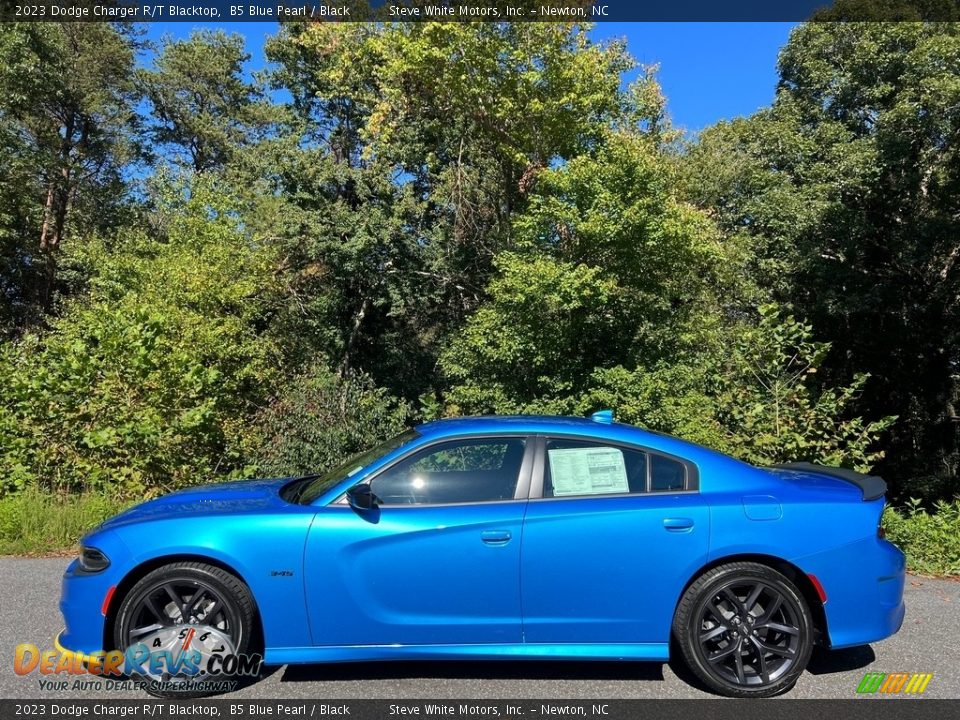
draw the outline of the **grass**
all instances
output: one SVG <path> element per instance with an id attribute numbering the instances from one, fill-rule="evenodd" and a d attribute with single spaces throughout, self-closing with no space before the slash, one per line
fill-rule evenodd
<path id="1" fill-rule="evenodd" d="M 0 555 L 42 555 L 61 554 L 75 549 L 80 538 L 87 532 L 107 518 L 119 512 L 130 504 L 97 495 L 78 495 L 58 497 L 31 490 L 12 496 L 0 498 Z"/>

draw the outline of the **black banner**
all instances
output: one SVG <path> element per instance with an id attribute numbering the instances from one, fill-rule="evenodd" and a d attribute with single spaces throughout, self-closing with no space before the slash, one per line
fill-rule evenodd
<path id="1" fill-rule="evenodd" d="M 95 700 L 31 701 L 0 700 L 0 719 L 59 720 L 63 718 L 153 718 L 162 720 L 192 718 L 351 718 L 361 720 L 452 718 L 456 720 L 476 720 L 480 718 L 525 718 L 533 720 L 573 717 L 597 720 L 681 720 L 707 718 L 714 720 L 776 720 L 792 718 L 831 717 L 847 720 L 929 720 L 957 717 L 960 701 L 882 698 L 842 700 L 593 700 L 586 701 L 546 700 L 489 701 L 485 700 L 359 700 L 205 700 L 183 701 L 146 698 L 141 701 Z"/>
<path id="2" fill-rule="evenodd" d="M 495 0 L 341 0 L 112 0 L 0 0 L 0 21 L 155 22 L 290 22 L 385 21 L 408 22 L 431 21 L 458 22 L 485 21 L 535 22 L 714 21 L 835 21 L 858 20 L 906 21 L 927 20 L 960 20 L 960 0 L 725 0 Z"/>

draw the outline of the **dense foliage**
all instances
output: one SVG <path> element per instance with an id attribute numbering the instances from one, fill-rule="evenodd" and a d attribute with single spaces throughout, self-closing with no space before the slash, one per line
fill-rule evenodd
<path id="1" fill-rule="evenodd" d="M 833 348 L 823 367 L 823 383 L 851 382 L 862 372 L 870 375 L 855 409 L 866 418 L 897 417 L 884 442 L 887 451 L 877 470 L 894 481 L 899 498 L 911 494 L 951 496 L 959 491 L 960 421 L 957 411 L 960 374 L 960 245 L 957 240 L 960 227 L 960 28 L 957 24 L 883 23 L 846 24 L 814 23 L 796 29 L 780 56 L 780 85 L 772 107 L 744 120 L 721 124 L 707 131 L 683 158 L 687 197 L 711 212 L 725 234 L 742 238 L 752 250 L 752 276 L 772 300 L 789 303 Z"/>
<path id="2" fill-rule="evenodd" d="M 293 376 L 279 388 L 275 401 L 256 415 L 252 431 L 247 437 L 247 457 L 255 458 L 259 471 L 272 476 L 287 476 L 312 470 L 316 471 L 338 465 L 347 457 L 369 449 L 373 439 L 390 437 L 404 431 L 412 411 L 408 404 L 374 385 L 364 376 L 343 377 L 333 372 L 322 362 L 301 373 Z"/>
<path id="3" fill-rule="evenodd" d="M 960 301 L 960 38 L 952 25 L 817 24 L 798 27 L 780 56 L 780 87 L 773 106 L 685 141 L 669 126 L 663 97 L 650 71 L 628 88 L 621 80 L 635 63 L 620 44 L 597 45 L 583 25 L 555 23 L 286 24 L 266 45 L 268 69 L 251 80 L 242 38 L 207 31 L 151 49 L 124 26 L 50 23 L 0 25 L 0 492 L 130 499 L 217 477 L 315 472 L 416 420 L 462 413 L 537 412 L 582 414 L 612 406 L 620 419 L 686 437 L 756 463 L 802 459 L 884 471 L 898 497 L 949 498 L 958 491 L 958 305 Z"/>
<path id="4" fill-rule="evenodd" d="M 929 510 L 922 508 L 919 500 L 911 500 L 901 509 L 887 508 L 883 517 L 883 524 L 888 538 L 899 546 L 907 555 L 909 569 L 922 574 L 960 576 L 960 500 L 949 501 L 939 500 Z"/>
<path id="5" fill-rule="evenodd" d="M 110 242 L 91 237 L 70 259 L 91 269 L 88 290 L 68 300 L 46 330 L 27 332 L 0 352 L 0 376 L 5 378 L 0 416 L 0 471 L 6 491 L 36 488 L 51 492 L 98 491 L 135 497 L 209 479 L 236 468 L 238 458 L 228 453 L 229 440 L 266 394 L 277 372 L 279 348 L 268 332 L 270 315 L 280 300 L 272 252 L 250 243 L 216 191 L 197 181 L 190 189 L 162 189 L 156 214 L 166 236 L 157 238 L 131 229 Z"/>

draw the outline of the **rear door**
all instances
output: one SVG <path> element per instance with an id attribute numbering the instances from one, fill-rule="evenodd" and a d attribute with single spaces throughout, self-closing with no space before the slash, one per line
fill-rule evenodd
<path id="1" fill-rule="evenodd" d="M 697 489 L 697 468 L 687 461 L 634 446 L 585 438 L 539 437 L 530 500 L 524 522 L 521 565 L 524 640 L 533 643 L 668 643 L 674 607 L 684 586 L 694 571 L 707 561 L 710 515 Z"/>

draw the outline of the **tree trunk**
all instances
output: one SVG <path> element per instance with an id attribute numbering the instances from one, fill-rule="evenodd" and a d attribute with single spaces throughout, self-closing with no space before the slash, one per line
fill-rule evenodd
<path id="1" fill-rule="evenodd" d="M 58 157 L 58 167 L 53 178 L 48 181 L 39 245 L 45 264 L 44 285 L 40 290 L 40 302 L 44 311 L 48 311 L 52 303 L 57 278 L 58 256 L 64 235 L 71 203 L 72 191 L 72 154 L 74 146 L 74 136 L 75 123 L 72 118 L 66 123 Z"/>
<path id="2" fill-rule="evenodd" d="M 44 273 L 42 286 L 36 289 L 39 302 L 44 311 L 48 310 L 52 301 L 52 291 L 56 278 L 56 266 L 54 229 L 55 217 L 57 213 L 55 207 L 57 191 L 55 182 L 51 180 L 48 184 L 44 207 L 39 246 L 44 263 Z"/>
<path id="3" fill-rule="evenodd" d="M 340 371 L 342 377 L 346 377 L 351 369 L 351 357 L 354 345 L 366 314 L 370 306 L 370 298 L 365 298 L 362 303 L 361 307 L 355 316 L 353 324 L 346 340 Z"/>

